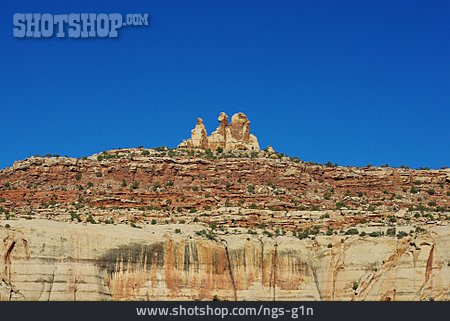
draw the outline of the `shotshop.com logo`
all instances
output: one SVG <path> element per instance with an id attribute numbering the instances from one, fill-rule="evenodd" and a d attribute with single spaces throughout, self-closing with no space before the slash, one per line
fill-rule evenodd
<path id="1" fill-rule="evenodd" d="M 114 38 L 118 37 L 118 29 L 124 26 L 149 26 L 149 20 L 148 14 L 127 14 L 125 20 L 122 14 L 116 13 L 109 14 L 101 13 L 100 14 L 90 13 L 74 14 L 76 13 L 55 15 L 47 13 L 43 14 L 37 13 L 15 13 L 13 16 L 13 22 L 14 26 L 13 33 L 14 37 L 22 38 L 26 37 L 37 38 L 48 38 L 54 36 L 55 33 L 58 38 L 68 37 L 73 38 L 110 37 Z"/>

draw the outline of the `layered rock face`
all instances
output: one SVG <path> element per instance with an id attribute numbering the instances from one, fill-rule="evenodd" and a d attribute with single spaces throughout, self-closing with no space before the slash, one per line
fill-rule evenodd
<path id="1" fill-rule="evenodd" d="M 199 117 L 196 127 L 191 132 L 191 138 L 186 140 L 179 144 L 178 148 L 199 149 L 208 149 L 215 150 L 219 148 L 226 150 L 245 150 L 258 151 L 260 150 L 257 138 L 252 134 L 250 134 L 250 122 L 244 113 L 240 112 L 233 115 L 230 123 L 228 123 L 228 116 L 223 112 L 221 112 L 218 118 L 219 126 L 208 138 L 202 119 Z"/>
<path id="2" fill-rule="evenodd" d="M 0 171 L 0 300 L 210 300 L 216 297 L 225 300 L 449 300 L 450 169 L 418 170 L 383 167 L 339 167 L 307 163 L 268 150 L 257 152 L 233 150 L 208 153 L 201 149 L 140 149 L 114 150 L 79 159 L 63 157 L 32 157 Z M 203 139 L 202 124 L 199 120 L 197 138 Z M 218 132 L 227 130 L 228 126 L 219 127 Z"/>
<path id="3" fill-rule="evenodd" d="M 138 229 L 123 225 L 90 225 L 42 220 L 9 220 L 10 229 L 0 228 L 0 236 L 2 240 L 0 267 L 0 300 L 209 300 L 216 298 L 225 300 L 448 300 L 450 275 L 448 264 L 450 243 L 448 229 L 434 228 L 429 235 L 423 235 L 413 240 L 398 240 L 387 237 L 378 238 L 351 236 L 319 236 L 314 240 L 302 240 L 289 236 L 281 236 L 275 239 L 264 236 L 244 235 L 219 235 L 216 240 L 207 240 L 193 233 L 202 229 L 201 225 L 192 224 L 182 227 L 182 233 L 174 232 L 180 225 L 148 226 Z"/>

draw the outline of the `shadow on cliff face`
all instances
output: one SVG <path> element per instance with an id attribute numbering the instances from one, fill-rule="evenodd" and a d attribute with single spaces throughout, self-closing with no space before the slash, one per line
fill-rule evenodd
<path id="1" fill-rule="evenodd" d="M 99 257 L 97 264 L 102 271 L 107 271 L 110 275 L 118 271 L 126 271 L 130 263 L 131 267 L 149 267 L 155 264 L 159 267 L 163 267 L 164 263 L 164 242 L 161 242 L 148 245 L 146 245 L 135 243 L 126 244 L 109 250 Z"/>

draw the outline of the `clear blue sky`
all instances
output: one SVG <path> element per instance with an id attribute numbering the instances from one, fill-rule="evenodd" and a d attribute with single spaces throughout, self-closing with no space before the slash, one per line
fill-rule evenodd
<path id="1" fill-rule="evenodd" d="M 321 162 L 331 161 L 343 165 L 381 164 L 438 167 L 450 165 L 450 1 L 234 1 L 124 1 L 69 1 L 5 0 L 0 13 L 0 168 L 11 165 L 13 161 L 37 154 L 55 153 L 78 157 L 117 147 L 155 146 L 166 145 L 172 148 L 189 135 L 199 116 L 204 119 L 209 133 L 216 129 L 218 112 L 245 112 L 252 122 L 251 130 L 259 139 L 261 147 L 271 145 L 278 151 L 310 161 Z M 13 37 L 13 13 L 149 13 L 152 26 L 121 28 L 117 39 L 57 39 L 19 39 Z"/>

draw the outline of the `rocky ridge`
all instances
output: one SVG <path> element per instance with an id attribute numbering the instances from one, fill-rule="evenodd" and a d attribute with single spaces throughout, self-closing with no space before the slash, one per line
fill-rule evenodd
<path id="1" fill-rule="evenodd" d="M 80 159 L 61 157 L 32 157 L 0 171 L 0 234 L 3 241 L 0 264 L 0 300 L 210 300 L 214 298 L 225 300 L 449 300 L 449 231 L 450 169 L 424 170 L 370 166 L 362 168 L 308 163 L 267 150 L 159 148 L 153 149 L 138 148 L 113 150 Z"/>

